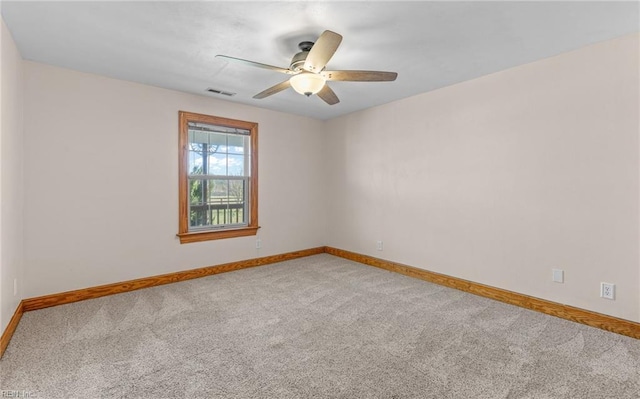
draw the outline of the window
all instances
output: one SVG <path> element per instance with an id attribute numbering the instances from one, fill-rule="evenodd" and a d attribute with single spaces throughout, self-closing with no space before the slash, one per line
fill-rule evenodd
<path id="1" fill-rule="evenodd" d="M 178 236 L 181 243 L 185 243 L 234 237 L 256 235 L 258 227 L 258 210 L 257 141 L 258 127 L 256 123 L 242 121 L 180 111 L 179 118 L 179 228 Z"/>

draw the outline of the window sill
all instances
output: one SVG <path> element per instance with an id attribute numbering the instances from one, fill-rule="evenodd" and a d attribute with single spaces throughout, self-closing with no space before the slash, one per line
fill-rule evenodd
<path id="1" fill-rule="evenodd" d="M 205 231 L 197 232 L 179 233 L 177 234 L 181 244 L 213 240 L 256 235 L 259 227 L 243 227 L 236 229 L 230 229 L 215 231 Z"/>

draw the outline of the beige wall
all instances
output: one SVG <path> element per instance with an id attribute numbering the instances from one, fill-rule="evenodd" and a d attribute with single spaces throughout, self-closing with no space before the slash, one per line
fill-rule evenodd
<path id="1" fill-rule="evenodd" d="M 326 124 L 330 170 L 328 193 L 336 200 L 330 202 L 327 244 L 534 296 L 640 322 L 639 223 L 639 35 L 632 35 L 592 46 L 333 120 Z M 600 281 L 616 283 L 617 295 L 615 302 L 599 298 Z M 565 269 L 565 284 L 551 282 L 551 268 Z M 376 240 L 384 241 L 384 251 L 376 251 Z"/>
<path id="2" fill-rule="evenodd" d="M 1 20 L 0 35 L 0 45 L 1 49 L 0 62 L 0 217 L 0 333 L 4 330 L 23 296 L 23 190 L 22 149 L 22 118 L 23 112 L 22 101 L 22 59 L 16 47 L 12 37 L 3 20 Z M 18 285 L 18 294 L 14 295 L 14 282 L 16 278 Z"/>
<path id="3" fill-rule="evenodd" d="M 324 188 L 318 183 L 324 179 L 322 122 L 315 120 L 232 103 L 68 70 L 25 61 L 25 189 L 26 209 L 25 222 L 26 296 L 30 297 L 216 264 L 320 246 L 324 244 L 323 225 L 325 218 Z M 209 114 L 259 123 L 259 214 L 261 250 L 255 248 L 255 236 L 180 245 L 175 235 L 178 229 L 177 150 L 179 110 Z"/>

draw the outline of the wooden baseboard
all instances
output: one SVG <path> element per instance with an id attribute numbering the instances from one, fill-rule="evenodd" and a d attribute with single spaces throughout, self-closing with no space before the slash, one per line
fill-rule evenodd
<path id="1" fill-rule="evenodd" d="M 463 291 L 554 316 L 623 335 L 640 339 L 640 323 L 614 317 L 522 294 L 461 279 L 385 260 L 331 247 L 325 247 L 325 252 L 330 254 L 367 265 L 376 267 Z"/>
<path id="2" fill-rule="evenodd" d="M 182 281 L 228 272 L 280 262 L 313 255 L 323 253 L 325 247 L 318 247 L 309 249 L 240 261 L 167 274 L 133 280 L 54 294 L 27 299 L 23 300 L 23 311 L 31 311 L 64 304 L 116 294 L 146 288 Z"/>
<path id="3" fill-rule="evenodd" d="M 16 329 L 24 311 L 22 302 L 20 302 L 17 307 L 11 319 L 3 333 L 0 339 L 0 359 L 3 355 Z"/>

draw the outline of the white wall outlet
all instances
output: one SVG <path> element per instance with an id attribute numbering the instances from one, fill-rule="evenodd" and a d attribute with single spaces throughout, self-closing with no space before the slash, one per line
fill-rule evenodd
<path id="1" fill-rule="evenodd" d="M 607 299 L 615 300 L 615 284 L 603 282 L 601 282 L 600 297 Z"/>
<path id="2" fill-rule="evenodd" d="M 378 251 L 382 251 L 383 249 L 383 241 L 377 241 L 376 246 L 376 248 Z"/>
<path id="3" fill-rule="evenodd" d="M 564 281 L 564 271 L 561 269 L 552 269 L 552 279 L 554 282 L 563 283 Z"/>
<path id="4" fill-rule="evenodd" d="M 18 279 L 16 278 L 14 278 L 13 283 L 13 295 L 16 296 L 17 296 L 18 292 Z"/>
<path id="5" fill-rule="evenodd" d="M 259 239 L 256 239 L 256 249 L 260 249 L 261 247 L 261 239 L 257 238 Z"/>

